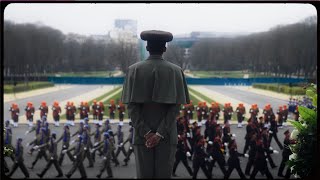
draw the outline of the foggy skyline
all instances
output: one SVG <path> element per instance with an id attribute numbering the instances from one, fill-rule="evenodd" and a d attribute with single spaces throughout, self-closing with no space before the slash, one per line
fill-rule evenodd
<path id="1" fill-rule="evenodd" d="M 43 23 L 43 24 L 59 30 L 66 34 L 73 33 L 84 35 L 104 35 L 114 28 L 114 19 L 128 19 L 137 20 L 138 23 L 137 30 L 138 35 L 142 30 L 156 29 L 173 32 L 173 35 L 187 34 L 193 31 L 236 33 L 249 33 L 266 31 L 275 26 L 296 23 L 310 16 L 317 15 L 315 7 L 309 4 L 266 4 L 251 4 L 239 4 L 235 3 L 221 4 L 208 3 L 194 4 L 175 4 L 171 3 L 164 4 L 150 3 L 152 4 L 139 3 L 116 4 L 100 3 L 85 3 L 77 4 L 70 3 L 66 4 L 52 3 L 38 4 L 34 3 L 30 4 L 26 3 L 22 3 L 16 4 L 12 3 L 5 8 L 4 15 L 4 20 L 9 20 L 18 23 Z"/>

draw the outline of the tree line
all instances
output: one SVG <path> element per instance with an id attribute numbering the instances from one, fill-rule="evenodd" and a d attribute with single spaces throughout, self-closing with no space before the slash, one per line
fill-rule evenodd
<path id="1" fill-rule="evenodd" d="M 25 24 L 19 24 L 9 21 L 4 21 L 4 67 L 3 72 L 5 76 L 32 74 L 30 75 L 36 75 L 49 73 L 64 72 L 102 71 L 113 70 L 118 67 L 123 71 L 125 71 L 127 66 L 137 62 L 139 57 L 138 50 L 138 43 L 126 43 L 124 39 L 108 40 L 97 40 L 90 37 L 85 37 L 80 41 L 76 38 L 71 38 L 58 30 L 47 26 L 27 23 Z"/>

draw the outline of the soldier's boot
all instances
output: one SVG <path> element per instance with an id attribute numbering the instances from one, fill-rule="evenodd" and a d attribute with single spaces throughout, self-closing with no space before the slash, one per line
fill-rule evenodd
<path id="1" fill-rule="evenodd" d="M 65 174 L 65 175 L 68 179 L 72 176 L 70 174 Z"/>
<path id="2" fill-rule="evenodd" d="M 128 165 L 127 161 L 124 162 L 126 163 L 121 166 L 127 166 Z"/>
<path id="3" fill-rule="evenodd" d="M 43 176 L 42 172 L 41 174 L 37 173 L 36 173 L 39 178 L 42 178 Z"/>
<path id="4" fill-rule="evenodd" d="M 101 177 L 101 173 L 97 175 L 95 176 L 100 179 Z"/>
<path id="5" fill-rule="evenodd" d="M 58 178 L 59 177 L 63 177 L 63 174 L 58 174 L 56 177 Z"/>
<path id="6" fill-rule="evenodd" d="M 108 175 L 106 178 L 106 179 L 110 179 L 114 177 L 112 175 Z"/>

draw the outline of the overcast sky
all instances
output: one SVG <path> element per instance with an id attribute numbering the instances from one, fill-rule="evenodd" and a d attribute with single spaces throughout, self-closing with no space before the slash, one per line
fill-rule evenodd
<path id="1" fill-rule="evenodd" d="M 311 15 L 317 15 L 315 7 L 309 4 L 260 4 L 238 4 L 234 3 L 220 4 L 207 3 L 195 4 L 175 4 L 171 3 L 165 4 L 142 4 L 132 3 L 122 4 L 102 4 L 100 3 L 94 4 L 74 3 L 52 4 L 47 3 L 39 4 L 20 4 L 11 4 L 5 8 L 4 19 L 13 21 L 17 23 L 33 22 L 41 22 L 44 24 L 60 30 L 64 33 L 76 33 L 86 35 L 96 34 L 100 35 L 105 34 L 114 27 L 114 19 L 133 19 L 138 21 L 138 35 L 142 30 L 158 29 L 172 32 L 174 35 L 188 33 L 195 31 L 226 32 L 258 32 L 265 31 L 279 24 L 289 24 L 297 22 Z"/>

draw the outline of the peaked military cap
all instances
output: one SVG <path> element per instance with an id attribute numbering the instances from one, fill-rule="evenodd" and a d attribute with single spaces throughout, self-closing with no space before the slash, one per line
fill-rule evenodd
<path id="1" fill-rule="evenodd" d="M 168 42 L 172 41 L 173 37 L 172 33 L 164 31 L 156 30 L 149 30 L 141 32 L 140 36 L 142 40 L 149 41 L 159 41 Z"/>

